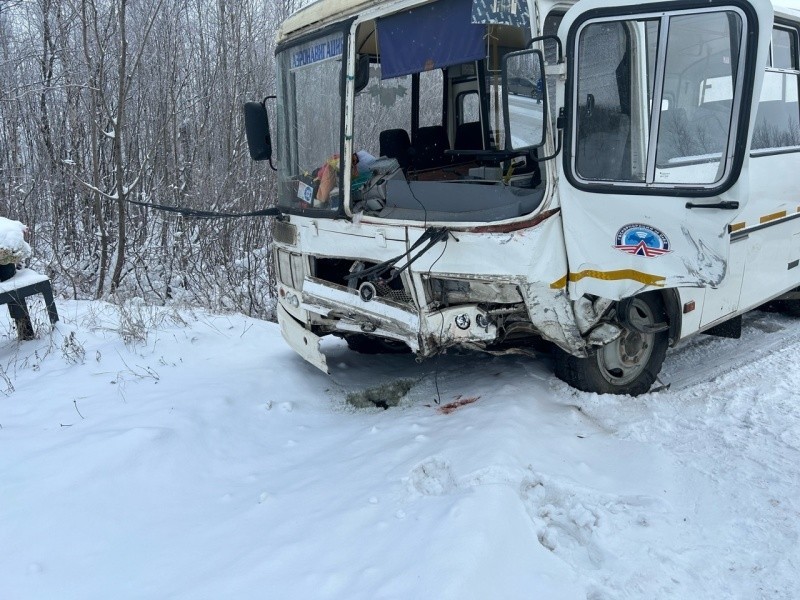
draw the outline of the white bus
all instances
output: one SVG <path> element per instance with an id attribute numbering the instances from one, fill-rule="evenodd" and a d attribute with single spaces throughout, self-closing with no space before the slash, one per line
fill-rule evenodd
<path id="1" fill-rule="evenodd" d="M 517 352 L 543 340 L 553 347 L 556 375 L 581 391 L 637 395 L 651 389 L 670 345 L 699 332 L 738 337 L 743 313 L 771 300 L 800 315 L 800 55 L 800 12 L 759 0 L 600 1 L 552 2 L 545 0 L 322 0 L 300 10 L 284 22 L 278 32 L 276 97 L 244 106 L 251 158 L 270 161 L 275 140 L 279 216 L 273 229 L 280 325 L 286 341 L 306 360 L 327 372 L 319 341 L 324 335 L 342 336 L 353 349 L 364 352 L 412 351 L 422 359 L 456 346 L 492 352 Z"/>

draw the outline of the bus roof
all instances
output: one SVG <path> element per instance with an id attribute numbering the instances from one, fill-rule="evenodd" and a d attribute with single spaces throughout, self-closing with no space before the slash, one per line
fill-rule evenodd
<path id="1" fill-rule="evenodd" d="M 393 2 L 384 0 L 317 0 L 300 9 L 287 18 L 280 26 L 278 32 L 278 43 L 283 42 L 288 38 L 301 33 L 305 30 L 316 29 L 342 20 L 381 4 L 410 5 L 399 0 Z M 778 0 L 773 3 L 775 14 L 787 18 L 796 19 L 800 18 L 800 0 Z M 543 12 L 549 12 L 549 7 L 556 3 L 560 5 L 569 3 L 550 0 L 540 1 L 536 3 Z M 619 4 L 626 4 L 624 0 Z"/>
<path id="2" fill-rule="evenodd" d="M 380 0 L 317 0 L 297 11 L 287 18 L 278 29 L 278 43 L 283 42 L 287 38 L 310 27 L 318 28 L 341 20 L 377 5 L 387 3 Z"/>
<path id="3" fill-rule="evenodd" d="M 773 5 L 774 11 L 776 16 L 788 17 L 794 19 L 800 18 L 800 2 L 792 4 L 779 2 L 774 2 Z"/>

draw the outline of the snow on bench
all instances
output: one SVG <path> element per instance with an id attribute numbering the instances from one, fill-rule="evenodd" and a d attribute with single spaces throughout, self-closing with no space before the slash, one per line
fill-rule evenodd
<path id="1" fill-rule="evenodd" d="M 16 324 L 18 339 L 23 340 L 33 339 L 34 333 L 25 298 L 40 293 L 44 299 L 49 319 L 52 324 L 56 323 L 59 319 L 53 296 L 52 287 L 49 278 L 29 269 L 23 269 L 15 273 L 13 277 L 0 283 L 0 304 L 8 304 L 10 315 Z"/>

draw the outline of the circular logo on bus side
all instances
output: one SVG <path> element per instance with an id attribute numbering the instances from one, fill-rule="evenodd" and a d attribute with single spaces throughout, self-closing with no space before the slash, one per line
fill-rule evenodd
<path id="1" fill-rule="evenodd" d="M 632 255 L 654 258 L 670 252 L 670 242 L 666 235 L 658 229 L 645 224 L 635 223 L 623 226 L 616 234 L 616 239 L 615 248 Z"/>

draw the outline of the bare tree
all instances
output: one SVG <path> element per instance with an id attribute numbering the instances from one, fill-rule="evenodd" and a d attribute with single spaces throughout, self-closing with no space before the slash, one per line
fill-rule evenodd
<path id="1" fill-rule="evenodd" d="M 132 206 L 130 200 L 214 210 L 246 211 L 275 203 L 273 173 L 248 159 L 241 120 L 241 104 L 274 91 L 273 52 L 276 26 L 296 5 L 294 0 L 232 2 L 228 0 L 0 0 L 0 211 L 30 225 L 37 264 L 54 278 L 57 288 L 76 297 L 106 297 L 120 290 L 162 302 L 180 300 L 271 316 L 274 278 L 270 257 L 271 223 L 263 219 L 196 221 Z"/>

